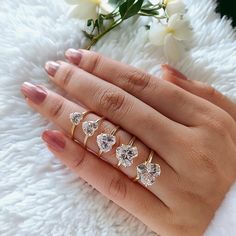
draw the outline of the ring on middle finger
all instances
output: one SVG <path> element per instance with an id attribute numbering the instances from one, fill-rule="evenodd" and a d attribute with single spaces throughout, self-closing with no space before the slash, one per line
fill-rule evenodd
<path id="1" fill-rule="evenodd" d="M 119 129 L 121 127 L 117 126 L 108 134 L 106 133 L 102 133 L 97 136 L 97 144 L 99 148 L 99 152 L 98 156 L 101 157 L 102 153 L 106 153 L 112 150 L 113 145 L 115 145 L 116 141 L 116 137 L 115 135 Z"/>

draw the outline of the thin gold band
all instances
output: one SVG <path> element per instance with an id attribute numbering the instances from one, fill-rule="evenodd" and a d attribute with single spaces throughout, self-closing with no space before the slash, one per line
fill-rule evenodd
<path id="1" fill-rule="evenodd" d="M 114 136 L 120 128 L 120 126 L 116 126 L 110 133 L 110 135 L 113 135 Z M 98 157 L 102 157 L 101 156 L 103 152 L 100 150 L 98 154 Z"/>
<path id="2" fill-rule="evenodd" d="M 72 125 L 71 132 L 71 139 L 76 142 L 78 143 L 78 142 L 74 137 L 75 132 L 78 125 L 77 125 L 73 123 Z M 84 120 L 85 116 L 89 114 L 90 113 L 92 112 L 90 111 L 84 111 L 86 112 L 82 112 L 82 118 L 80 122 L 80 123 Z"/>
<path id="3" fill-rule="evenodd" d="M 147 160 L 144 162 L 144 164 L 151 163 L 153 159 L 154 155 L 154 151 L 152 150 L 151 150 Z M 137 182 L 139 179 L 137 175 L 133 180 L 135 182 Z"/>
<path id="4" fill-rule="evenodd" d="M 129 146 L 133 146 L 136 140 L 136 138 L 134 135 L 129 142 L 128 144 Z M 116 165 L 119 167 L 120 167 L 122 163 L 120 162 Z"/>
<path id="5" fill-rule="evenodd" d="M 86 135 L 84 140 L 84 144 L 83 142 L 84 146 L 85 149 L 87 145 L 88 138 L 92 136 Z M 100 126 L 101 122 L 106 118 L 104 117 L 102 117 L 98 119 L 94 122 L 98 122 Z M 99 128 L 98 126 L 97 130 Z"/>

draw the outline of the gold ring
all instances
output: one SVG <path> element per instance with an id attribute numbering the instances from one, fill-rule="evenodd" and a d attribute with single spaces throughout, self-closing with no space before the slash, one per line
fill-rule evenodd
<path id="1" fill-rule="evenodd" d="M 84 117 L 90 113 L 92 112 L 90 111 L 86 111 L 84 112 L 74 112 L 70 114 L 70 120 L 72 124 L 71 133 L 71 139 L 77 142 L 79 142 L 74 139 L 74 137 L 75 131 L 77 127 L 81 122 L 84 118 Z"/>
<path id="2" fill-rule="evenodd" d="M 116 143 L 116 139 L 115 135 L 119 129 L 121 127 L 117 126 L 108 134 L 106 133 L 102 133 L 97 136 L 97 142 L 99 149 L 98 157 L 101 157 L 101 155 L 104 151 L 106 153 L 112 150 L 113 145 Z"/>
<path id="3" fill-rule="evenodd" d="M 160 176 L 161 172 L 161 168 L 159 164 L 153 163 L 152 162 L 154 156 L 154 152 L 152 149 L 147 160 L 143 163 L 137 166 L 137 176 L 134 180 L 136 183 L 139 179 L 142 184 L 143 184 L 147 187 L 152 185 L 156 182 L 156 178 Z"/>
<path id="4" fill-rule="evenodd" d="M 125 167 L 130 167 L 133 163 L 133 159 L 137 157 L 138 155 L 138 150 L 136 146 L 133 146 L 134 142 L 136 141 L 136 137 L 134 135 L 130 141 L 129 141 L 128 145 L 125 145 L 123 144 L 116 149 L 116 157 L 118 160 L 118 162 L 117 166 L 120 167 L 121 165 Z"/>
<path id="5" fill-rule="evenodd" d="M 105 118 L 103 117 L 101 118 L 100 118 L 95 121 L 84 121 L 82 124 L 82 128 L 85 135 L 84 143 L 84 147 L 86 148 L 88 139 L 90 137 L 92 137 L 99 127 L 99 126 L 101 123 Z"/>

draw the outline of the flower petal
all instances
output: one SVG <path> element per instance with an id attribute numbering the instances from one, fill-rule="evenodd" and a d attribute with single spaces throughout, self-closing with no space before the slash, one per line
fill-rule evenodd
<path id="1" fill-rule="evenodd" d="M 154 5 L 157 4 L 161 3 L 161 0 L 149 0 L 150 3 Z"/>
<path id="2" fill-rule="evenodd" d="M 179 40 L 190 40 L 192 37 L 193 32 L 192 31 L 187 21 L 183 21 L 182 23 L 178 25 L 178 26 L 175 30 L 174 37 Z"/>
<path id="3" fill-rule="evenodd" d="M 185 51 L 183 45 L 179 42 L 170 34 L 168 34 L 165 38 L 164 48 L 164 52 L 168 60 L 168 61 L 172 61 L 176 62 L 182 58 L 184 54 Z"/>
<path id="4" fill-rule="evenodd" d="M 168 28 L 174 29 L 176 25 L 176 23 L 179 19 L 180 21 L 181 15 L 177 14 L 172 14 L 174 15 L 170 16 L 168 23 Z"/>
<path id="5" fill-rule="evenodd" d="M 167 33 L 166 28 L 167 30 L 166 26 L 165 26 L 161 24 L 153 24 L 151 27 L 150 31 L 149 32 L 149 39 L 151 43 L 151 44 L 155 45 L 160 46 L 164 44 L 164 40 Z"/>
<path id="6" fill-rule="evenodd" d="M 97 5 L 91 2 L 85 0 L 81 0 L 79 5 L 73 7 L 69 14 L 70 17 L 82 19 L 95 19 L 97 18 L 97 14 L 96 9 L 97 11 Z"/>
<path id="7" fill-rule="evenodd" d="M 169 18 L 168 26 L 173 32 L 173 36 L 178 40 L 190 40 L 192 36 L 192 31 L 189 22 L 187 20 L 183 19 L 183 17 L 177 14 L 175 14 Z"/>
<path id="8" fill-rule="evenodd" d="M 112 12 L 114 9 L 110 4 L 104 1 L 102 1 L 100 5 L 100 13 L 104 14 L 108 14 Z"/>
<path id="9" fill-rule="evenodd" d="M 183 14 L 185 11 L 185 5 L 183 1 L 181 0 L 173 0 L 171 1 L 169 0 L 167 4 L 166 11 L 169 16 L 171 16 L 176 13 Z"/>

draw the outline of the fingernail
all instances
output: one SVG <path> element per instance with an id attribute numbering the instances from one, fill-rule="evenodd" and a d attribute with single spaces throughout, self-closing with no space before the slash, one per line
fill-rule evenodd
<path id="1" fill-rule="evenodd" d="M 164 71 L 168 71 L 168 73 L 169 73 L 173 76 L 179 79 L 186 80 L 188 80 L 188 78 L 183 74 L 174 68 L 167 64 L 163 64 L 162 67 L 162 68 Z"/>
<path id="2" fill-rule="evenodd" d="M 45 99 L 47 95 L 47 94 L 46 90 L 39 86 L 36 86 L 30 83 L 26 82 L 24 82 L 21 88 L 22 93 L 30 100 L 34 103 L 37 104 L 41 104 Z"/>
<path id="3" fill-rule="evenodd" d="M 63 134 L 58 131 L 48 130 L 47 130 L 43 132 L 42 137 L 42 138 L 48 145 L 50 147 L 57 152 L 61 152 L 65 149 L 66 143 L 65 139 L 63 135 Z"/>
<path id="4" fill-rule="evenodd" d="M 65 54 L 66 58 L 72 62 L 77 65 L 79 65 L 80 62 L 82 57 L 82 52 L 79 50 L 72 49 L 68 49 Z"/>
<path id="5" fill-rule="evenodd" d="M 45 65 L 45 69 L 47 73 L 51 76 L 55 76 L 56 73 L 60 66 L 57 62 L 52 61 L 48 61 Z"/>

